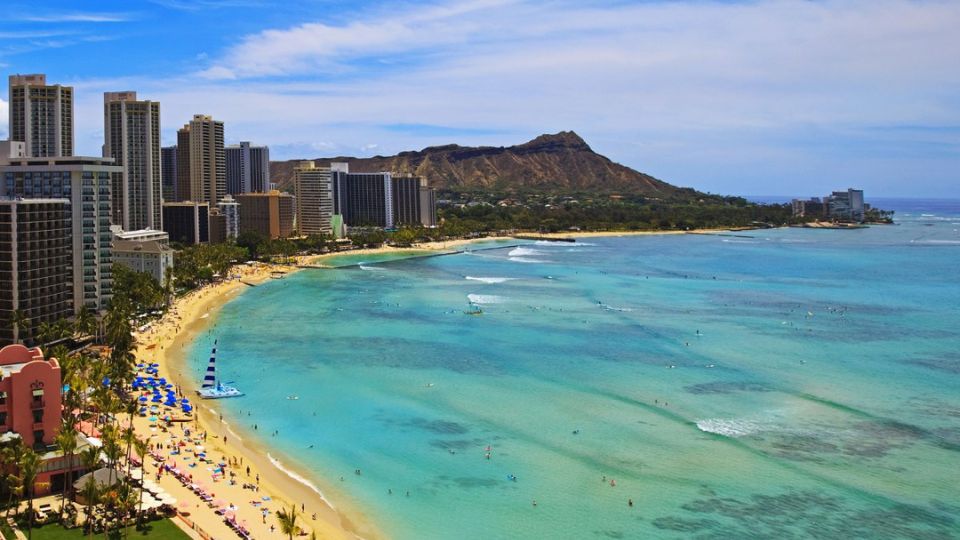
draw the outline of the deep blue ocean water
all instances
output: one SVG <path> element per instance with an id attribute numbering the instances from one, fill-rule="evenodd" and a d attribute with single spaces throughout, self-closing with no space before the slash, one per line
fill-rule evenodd
<path id="1" fill-rule="evenodd" d="M 253 425 L 286 464 L 294 464 L 336 503 L 392 538 L 960 538 L 960 203 L 878 204 L 897 211 L 897 225 L 847 231 L 780 229 L 730 234 L 590 238 L 576 243 L 488 243 L 465 254 L 362 264 L 331 270 L 309 270 L 251 289 L 227 304 L 209 332 L 195 342 L 190 362 L 198 381 L 213 339 L 219 339 L 222 374 L 248 395 L 219 403 L 228 418 L 248 435 Z M 482 308 L 482 315 L 468 315 L 470 301 Z"/>

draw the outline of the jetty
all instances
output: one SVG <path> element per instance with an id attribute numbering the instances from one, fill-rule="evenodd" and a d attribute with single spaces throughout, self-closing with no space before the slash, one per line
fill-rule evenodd
<path id="1" fill-rule="evenodd" d="M 576 238 L 566 237 L 551 237 L 535 235 L 514 235 L 510 237 L 512 238 L 522 240 L 544 241 L 551 242 L 561 242 L 574 243 L 577 241 Z"/>

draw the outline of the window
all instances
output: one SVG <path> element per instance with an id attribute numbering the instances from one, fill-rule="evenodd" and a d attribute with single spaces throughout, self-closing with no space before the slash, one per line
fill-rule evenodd
<path id="1" fill-rule="evenodd" d="M 7 412 L 0 412 L 0 426 L 5 426 L 7 423 Z"/>
<path id="2" fill-rule="evenodd" d="M 37 409 L 32 412 L 33 414 L 33 419 L 34 423 L 42 423 L 43 421 L 43 413 L 44 413 L 43 409 Z"/>
<path id="3" fill-rule="evenodd" d="M 6 404 L 7 394 L 6 392 L 0 392 L 0 405 L 4 405 Z"/>
<path id="4" fill-rule="evenodd" d="M 33 432 L 35 441 L 35 445 L 42 445 L 45 433 L 43 430 L 37 430 Z"/>

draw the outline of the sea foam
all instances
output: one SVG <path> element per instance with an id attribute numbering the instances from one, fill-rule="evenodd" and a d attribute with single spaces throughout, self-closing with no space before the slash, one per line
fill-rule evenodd
<path id="1" fill-rule="evenodd" d="M 762 426 L 757 422 L 741 419 L 728 419 L 715 418 L 709 419 L 697 420 L 696 425 L 701 431 L 720 435 L 735 438 L 746 436 L 759 432 Z"/>
<path id="2" fill-rule="evenodd" d="M 468 294 L 468 299 L 470 303 L 475 304 L 495 304 L 502 303 L 507 300 L 505 297 L 494 295 L 472 294 Z"/>
<path id="3" fill-rule="evenodd" d="M 328 500 L 320 489 L 314 484 L 304 477 L 293 471 L 285 467 L 279 460 L 275 458 L 269 453 L 267 453 L 268 460 L 279 470 L 294 480 L 304 485 L 313 491 L 317 493 L 320 497 L 331 509 L 335 509 L 335 506 Z"/>
<path id="4" fill-rule="evenodd" d="M 482 277 L 466 276 L 465 278 L 466 280 L 477 281 L 489 284 L 501 283 L 517 279 L 518 278 L 500 277 Z"/>
<path id="5" fill-rule="evenodd" d="M 520 257 L 542 255 L 546 253 L 540 250 L 523 247 L 517 247 L 508 252 L 508 257 Z"/>

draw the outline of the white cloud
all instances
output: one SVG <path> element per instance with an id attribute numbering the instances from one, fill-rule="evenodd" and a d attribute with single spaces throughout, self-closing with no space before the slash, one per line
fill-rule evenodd
<path id="1" fill-rule="evenodd" d="M 960 56 L 960 2 L 893 0 L 620 3 L 605 7 L 594 3 L 489 0 L 361 13 L 343 24 L 316 21 L 250 34 L 218 55 L 197 75 L 125 85 L 162 102 L 166 138 L 194 113 L 203 112 L 227 121 L 227 137 L 273 144 L 275 158 L 308 157 L 294 152 L 351 151 L 377 139 L 382 154 L 434 144 L 512 144 L 544 132 L 575 129 L 597 150 L 617 160 L 679 183 L 721 191 L 719 184 L 737 176 L 761 189 L 771 176 L 801 186 L 815 175 L 833 183 L 832 170 L 851 182 L 868 182 L 878 173 L 900 174 L 882 152 L 911 134 L 879 138 L 873 128 L 908 125 L 960 126 L 956 88 L 960 87 L 956 58 Z M 391 124 L 426 124 L 495 130 L 499 135 L 444 136 L 400 134 L 379 127 Z M 903 175 L 929 163 L 925 176 L 944 179 L 959 158 L 903 159 Z M 93 96 L 88 122 L 102 123 L 99 96 Z M 956 129 L 936 136 L 936 143 L 958 146 Z M 302 141 L 336 141 L 333 148 L 308 148 Z M 849 155 L 837 157 L 846 144 Z"/>
<path id="2" fill-rule="evenodd" d="M 110 23 L 117 22 L 125 22 L 133 19 L 132 14 L 120 13 L 90 12 L 84 13 L 59 13 L 52 12 L 45 14 L 13 16 L 9 19 L 30 22 L 56 23 L 67 22 L 93 22 L 97 23 L 104 22 Z"/>

